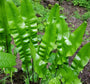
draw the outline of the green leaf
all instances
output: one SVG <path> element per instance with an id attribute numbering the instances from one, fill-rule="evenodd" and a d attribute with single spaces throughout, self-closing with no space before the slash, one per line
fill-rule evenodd
<path id="1" fill-rule="evenodd" d="M 7 1 L 7 5 L 8 11 L 7 11 L 9 18 L 8 16 L 8 20 L 11 32 L 10 32 L 14 39 L 15 44 L 18 50 L 20 55 L 20 59 L 22 60 L 22 69 L 25 70 L 26 70 L 26 65 L 27 67 L 31 66 L 30 63 L 31 58 L 30 54 L 29 41 L 30 43 L 29 36 L 29 35 L 26 29 L 25 23 L 21 17 L 21 16 L 18 10 L 17 9 L 17 8 L 14 3 L 10 0 Z M 10 13 L 11 16 L 9 16 Z"/>
<path id="2" fill-rule="evenodd" d="M 29 47 L 30 43 L 30 39 L 34 45 L 34 46 L 36 49 L 38 44 L 37 43 L 37 25 L 36 21 L 37 23 L 36 17 L 33 11 L 31 3 L 29 0 L 25 0 L 21 1 L 21 9 L 20 13 L 14 3 L 10 0 L 8 0 L 7 3 L 8 12 L 7 10 L 8 15 L 8 21 L 10 28 L 11 32 L 10 32 L 14 39 L 15 44 L 18 50 L 20 55 L 20 59 L 22 60 L 22 68 L 25 72 L 27 67 L 30 69 L 31 65 L 31 61 L 30 63 L 32 57 L 31 56 L 30 49 L 30 45 Z M 25 13 L 26 9 L 27 10 L 30 10 L 28 11 Z M 24 13 L 22 13 L 23 11 Z"/>
<path id="3" fill-rule="evenodd" d="M 57 30 L 57 40 L 56 41 L 58 53 L 57 54 L 58 60 L 57 58 L 58 64 L 63 64 L 61 63 L 66 62 L 66 54 L 68 50 L 68 46 L 71 45 L 71 44 L 68 39 L 69 39 L 69 30 L 68 25 L 62 17 L 61 17 L 57 19 L 57 26 L 56 24 Z"/>
<path id="4" fill-rule="evenodd" d="M 13 55 L 8 53 L 0 52 L 0 68 L 7 68 L 12 67 L 16 65 L 16 56 Z"/>
<path id="5" fill-rule="evenodd" d="M 39 48 L 39 53 L 38 54 L 44 59 L 48 59 L 49 57 L 49 53 L 55 48 L 56 34 L 56 20 L 59 15 L 59 11 L 58 13 L 59 9 L 59 6 L 56 4 L 52 9 L 50 13 L 50 15 L 48 20 L 48 24 L 45 31 L 46 31 L 44 36 L 43 37 L 42 41 Z"/>
<path id="6" fill-rule="evenodd" d="M 34 9 L 33 11 L 32 2 L 31 4 L 32 0 L 21 0 L 21 12 L 22 16 L 28 18 L 29 19 L 33 17 L 34 15 L 35 17 Z"/>
<path id="7" fill-rule="evenodd" d="M 4 51 L 10 53 L 11 51 L 10 52 L 11 48 L 10 50 L 11 47 L 10 46 L 11 38 L 9 34 L 10 32 L 8 24 L 7 16 L 5 2 L 7 1 L 5 0 L 0 0 L 0 51 L 6 50 Z"/>
<path id="8" fill-rule="evenodd" d="M 61 65 L 58 71 L 61 77 L 61 79 L 62 83 L 69 84 L 81 84 L 81 82 L 79 78 L 78 79 L 78 75 L 75 70 L 73 70 L 70 66 L 66 65 L 62 65 L 62 67 Z"/>
<path id="9" fill-rule="evenodd" d="M 84 66 L 89 62 L 90 58 L 90 42 L 86 44 L 85 44 L 78 53 L 75 57 L 73 61 L 71 66 L 76 69 L 78 73 L 82 70 L 83 70 Z"/>
<path id="10" fill-rule="evenodd" d="M 37 53 L 34 61 L 36 62 L 35 64 L 36 68 L 35 66 L 36 69 L 37 74 L 38 73 L 41 78 L 45 77 L 45 76 L 48 72 L 47 65 L 47 61 L 49 60 L 47 60 L 49 57 L 50 52 L 55 48 L 56 33 L 56 18 L 58 18 L 59 14 L 59 5 L 56 4 L 52 9 L 50 13 L 49 19 L 48 20 L 48 24 L 45 31 L 46 31 L 44 36 L 43 37 L 42 41 L 39 47 L 38 53 Z"/>
<path id="11" fill-rule="evenodd" d="M 49 81 L 49 84 L 61 84 L 59 79 L 57 77 L 52 79 Z"/>
<path id="12" fill-rule="evenodd" d="M 7 74 L 11 74 L 11 72 L 17 72 L 18 71 L 17 68 L 11 67 L 9 68 L 5 68 L 4 73 Z"/>
<path id="13" fill-rule="evenodd" d="M 45 77 L 44 73 L 48 72 L 47 71 L 47 70 L 43 68 L 46 68 L 46 64 L 36 52 L 35 48 L 31 41 L 30 40 L 30 44 L 31 54 L 33 58 L 34 68 L 36 73 L 37 72 L 39 75 L 39 77 Z M 43 70 L 42 72 L 40 71 Z"/>
<path id="14" fill-rule="evenodd" d="M 72 45 L 68 46 L 68 51 L 66 55 L 67 56 L 72 56 L 80 46 L 82 42 L 84 33 L 86 29 L 87 23 L 85 22 L 79 26 L 71 35 L 69 38 L 69 40 Z"/>

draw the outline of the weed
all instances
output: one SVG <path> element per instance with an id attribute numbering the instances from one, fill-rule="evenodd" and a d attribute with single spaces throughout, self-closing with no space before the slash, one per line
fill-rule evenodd
<path id="1" fill-rule="evenodd" d="M 81 19 L 81 17 L 78 11 L 75 11 L 74 13 L 74 17 L 78 18 L 76 19 Z"/>
<path id="2" fill-rule="evenodd" d="M 90 19 L 90 11 L 87 12 L 82 15 L 82 20 L 85 20 Z"/>

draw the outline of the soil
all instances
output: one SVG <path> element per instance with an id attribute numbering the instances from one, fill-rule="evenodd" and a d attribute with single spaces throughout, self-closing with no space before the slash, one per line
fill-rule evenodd
<path id="1" fill-rule="evenodd" d="M 73 16 L 75 11 L 78 11 L 80 15 L 84 14 L 87 10 L 84 8 L 77 6 L 72 6 L 74 5 L 70 2 L 68 2 L 64 1 L 60 6 L 64 7 L 64 10 L 60 12 L 62 13 L 67 17 L 66 21 L 67 21 L 69 27 L 71 27 L 75 30 L 83 21 L 79 19 L 78 19 Z M 22 70 L 21 69 L 22 62 L 21 62 L 19 54 L 17 54 L 17 60 L 16 58 L 17 65 L 15 66 L 18 70 L 18 72 L 14 74 L 13 79 L 14 84 L 26 84 L 22 81 L 24 81 L 23 74 Z M 79 77 L 81 80 L 83 84 L 90 84 L 90 60 L 86 66 L 85 66 L 83 71 L 81 73 L 80 71 Z M 46 7 L 46 5 L 47 7 L 49 3 L 50 4 L 54 5 L 55 3 L 59 3 L 59 1 L 51 0 L 42 0 L 41 3 L 42 4 Z M 89 33 L 88 37 L 87 35 L 83 35 L 87 37 L 87 38 L 90 37 L 90 17 L 87 21 L 88 25 L 87 24 L 87 29 L 86 29 Z M 87 41 L 85 40 L 80 47 L 76 52 L 75 54 L 78 53 L 79 49 L 85 44 L 88 42 L 90 42 L 90 41 Z M 70 65 L 72 61 L 75 56 L 75 55 L 69 58 L 69 63 Z M 5 74 L 0 74 L 0 81 L 3 77 L 4 79 Z M 74 27 L 70 24 L 76 25 Z M 7 82 L 7 84 L 10 84 L 10 82 Z M 14 44 L 13 40 L 12 43 L 13 44 Z M 35 83 L 31 83 L 29 84 L 33 84 Z"/>

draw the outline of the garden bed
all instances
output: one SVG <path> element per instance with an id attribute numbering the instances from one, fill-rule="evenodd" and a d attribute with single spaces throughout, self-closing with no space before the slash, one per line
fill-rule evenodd
<path id="1" fill-rule="evenodd" d="M 68 26 L 73 28 L 72 31 L 72 33 L 74 29 L 75 30 L 83 21 L 74 17 L 74 12 L 77 11 L 78 11 L 80 15 L 84 14 L 86 11 L 86 9 L 78 6 L 74 6 L 71 2 L 67 2 L 65 1 L 60 5 L 65 9 L 62 11 L 61 12 L 67 17 L 66 20 L 68 24 Z M 16 58 L 17 65 L 15 66 L 19 71 L 15 73 L 14 72 L 13 79 L 13 83 L 16 84 L 25 84 L 24 81 L 24 79 L 23 74 L 24 74 L 22 70 L 21 69 L 21 65 L 22 65 L 19 54 L 17 54 L 17 60 Z M 79 78 L 81 78 L 81 79 L 83 83 L 84 84 L 90 84 L 90 60 L 86 66 L 85 66 L 83 71 L 80 73 Z M 87 24 L 87 29 L 86 30 L 88 31 L 89 35 L 85 34 L 84 37 L 86 37 L 84 41 L 80 47 L 75 54 L 77 54 L 79 50 L 82 46 L 88 42 L 90 42 L 90 17 L 87 21 L 88 25 Z M 51 4 L 54 5 L 56 3 L 60 3 L 58 1 L 56 2 L 52 0 L 49 0 L 45 1 L 41 1 L 41 5 L 42 3 L 45 7 L 49 5 L 47 4 Z M 69 65 L 71 63 L 75 55 L 71 57 L 69 59 Z M 0 74 L 0 78 L 1 80 L 4 76 L 5 78 L 5 74 Z M 7 84 L 10 84 L 10 80 L 8 77 L 7 81 L 8 80 Z M 29 83 L 32 84 L 40 84 L 38 83 Z M 88 38 L 89 38 L 89 40 L 85 40 Z M 14 44 L 13 40 L 12 43 L 13 44 Z M 41 34 L 43 33 L 38 33 Z M 39 81 L 40 83 L 40 80 Z"/>

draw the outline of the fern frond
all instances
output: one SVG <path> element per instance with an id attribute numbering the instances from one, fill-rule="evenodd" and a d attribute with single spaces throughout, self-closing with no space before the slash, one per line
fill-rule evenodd
<path id="1" fill-rule="evenodd" d="M 84 66 L 89 62 L 90 58 L 90 42 L 88 43 L 83 46 L 75 57 L 73 61 L 71 66 L 78 72 L 78 75 L 80 71 L 83 70 Z"/>
<path id="2" fill-rule="evenodd" d="M 38 54 L 44 59 L 48 59 L 49 57 L 50 52 L 54 49 L 55 45 L 56 37 L 56 21 L 57 17 L 59 14 L 60 13 L 56 11 L 59 11 L 59 6 L 56 4 L 54 7 L 54 9 L 53 7 L 50 13 L 50 16 L 49 17 L 47 26 L 45 31 L 45 35 L 43 37 L 42 41 L 40 45 Z"/>
<path id="3" fill-rule="evenodd" d="M 36 17 L 34 13 L 30 11 L 31 12 L 29 16 L 29 12 L 28 10 L 27 13 L 28 15 L 25 16 L 22 14 L 22 9 L 21 12 L 21 13 L 20 13 L 14 3 L 10 0 L 8 2 L 7 0 L 8 13 L 9 27 L 10 25 L 11 34 L 13 37 L 16 45 L 19 51 L 20 57 L 20 58 L 22 61 L 22 67 L 24 71 L 26 68 L 30 68 L 31 70 L 31 63 L 30 63 L 32 56 L 31 58 L 30 49 L 30 40 L 34 45 L 36 49 L 37 47 L 37 37 L 36 39 L 37 35 L 37 29 L 36 25 L 37 27 L 36 21 Z M 27 9 L 30 10 L 30 8 L 29 7 L 33 7 L 30 5 L 32 4 L 29 4 L 29 1 L 30 0 L 24 0 L 22 1 L 20 2 L 22 2 L 21 5 L 21 10 L 23 7 L 23 10 L 25 9 L 26 11 Z M 28 4 L 26 3 L 23 2 L 23 1 L 28 2 Z M 24 8 L 26 5 L 27 7 L 27 8 Z M 24 10 L 23 12 L 25 13 L 25 12 Z M 28 8 L 28 6 L 29 5 L 29 6 Z"/>
<path id="4" fill-rule="evenodd" d="M 38 46 L 37 40 L 38 42 L 37 37 L 37 19 L 34 12 L 33 7 L 31 3 L 31 0 L 21 0 L 21 12 L 22 18 L 23 18 L 25 23 L 27 27 L 27 31 L 29 34 L 30 41 L 32 41 L 32 43 L 33 43 L 35 48 L 37 49 L 37 44 Z"/>
<path id="5" fill-rule="evenodd" d="M 54 9 L 53 7 L 50 13 L 50 17 L 49 17 L 47 26 L 45 31 L 46 31 L 44 36 L 43 37 L 42 41 L 40 45 L 37 53 L 34 59 L 34 62 L 35 70 L 39 75 L 42 79 L 42 77 L 45 77 L 46 73 L 50 72 L 49 71 L 46 67 L 47 65 L 50 52 L 55 48 L 56 34 L 56 20 L 59 15 L 59 6 L 56 4 L 54 7 Z"/>
<path id="6" fill-rule="evenodd" d="M 67 58 L 69 57 L 67 56 L 72 56 L 80 46 L 82 42 L 84 32 L 85 32 L 86 27 L 87 23 L 85 22 L 78 27 L 73 33 L 72 32 L 70 36 L 69 34 L 68 25 L 67 24 L 63 18 L 60 18 L 58 22 L 58 24 L 57 29 L 58 27 L 57 32 L 57 43 L 56 41 L 58 53 L 57 54 L 58 59 L 61 59 L 59 60 L 58 60 L 58 64 L 62 64 L 64 62 L 68 62 Z"/>
<path id="7" fill-rule="evenodd" d="M 72 45 L 69 45 L 68 47 L 68 51 L 66 55 L 67 56 L 72 56 L 80 46 L 83 40 L 83 36 L 85 32 L 87 26 L 87 22 L 82 23 L 74 32 L 72 32 L 69 38 L 69 42 L 70 41 Z"/>
<path id="8" fill-rule="evenodd" d="M 62 78 L 60 78 L 62 82 L 62 83 L 69 84 L 82 84 L 81 81 L 82 80 L 78 78 L 78 74 L 76 74 L 75 70 L 74 70 L 69 66 L 64 64 L 62 65 L 63 67 L 60 66 L 59 70 L 58 71 L 59 74 L 56 74 Z"/>
<path id="9" fill-rule="evenodd" d="M 7 16 L 6 13 L 5 0 L 1 1 L 3 0 L 0 0 L 0 51 L 6 50 L 4 51 L 9 53 L 11 49 L 10 46 L 11 38 L 9 32 L 10 32 L 8 24 Z"/>
<path id="10" fill-rule="evenodd" d="M 58 16 L 57 23 L 57 37 L 56 41 L 57 47 L 57 59 L 58 57 L 57 62 L 58 64 L 62 64 L 63 62 L 67 62 L 66 55 L 67 50 L 68 52 L 68 45 L 70 45 L 68 38 L 69 40 L 69 32 L 68 25 L 62 17 L 59 18 Z"/>

